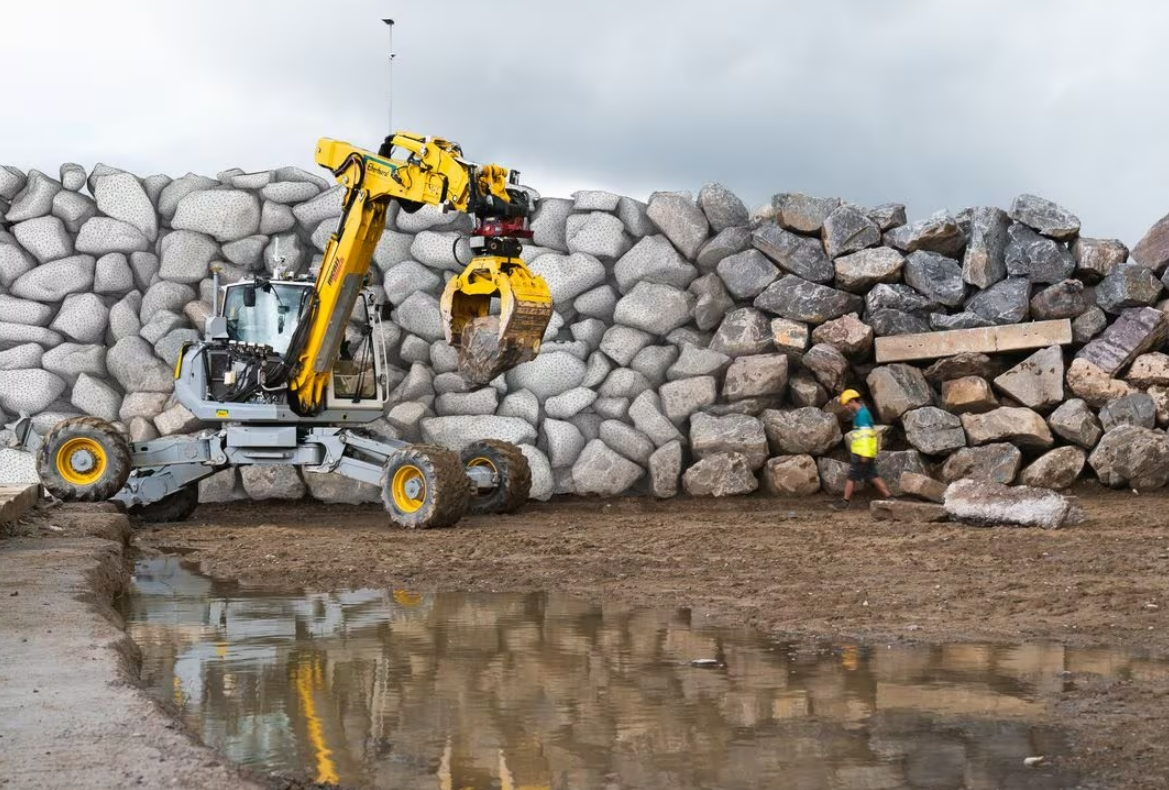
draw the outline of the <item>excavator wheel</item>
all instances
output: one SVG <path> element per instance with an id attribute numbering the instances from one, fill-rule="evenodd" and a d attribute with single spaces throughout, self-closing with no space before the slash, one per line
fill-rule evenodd
<path id="1" fill-rule="evenodd" d="M 198 505 L 198 489 L 196 485 L 184 487 L 156 502 L 144 505 L 138 505 L 129 509 L 129 515 L 137 518 L 146 523 L 170 523 L 183 521 L 190 517 Z"/>
<path id="2" fill-rule="evenodd" d="M 491 469 L 496 481 L 491 489 L 478 489 L 473 486 L 468 510 L 475 515 L 509 513 L 514 512 L 525 504 L 529 496 L 531 485 L 531 471 L 527 460 L 518 447 L 509 443 L 495 440 L 484 440 L 470 444 L 459 454 L 465 468 L 484 467 Z"/>
<path id="3" fill-rule="evenodd" d="M 450 526 L 456 523 L 466 512 L 471 493 L 470 485 L 457 455 L 449 450 L 431 445 L 411 445 L 391 453 L 384 464 L 381 485 L 383 502 L 393 521 L 401 527 L 420 529 Z"/>
<path id="4" fill-rule="evenodd" d="M 45 437 L 36 462 L 38 475 L 43 485 L 53 496 L 66 501 L 100 501 L 110 499 L 123 488 L 131 472 L 131 453 L 128 440 L 110 423 L 94 417 L 74 417 L 62 421 L 53 427 Z"/>

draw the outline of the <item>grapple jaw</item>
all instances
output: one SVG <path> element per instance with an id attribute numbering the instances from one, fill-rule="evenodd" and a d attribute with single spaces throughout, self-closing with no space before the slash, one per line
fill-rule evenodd
<path id="1" fill-rule="evenodd" d="M 538 352 L 553 309 L 551 294 L 543 278 L 533 274 L 520 259 L 485 256 L 473 260 L 461 274 L 448 282 L 441 299 L 440 306 L 447 343 L 458 348 L 460 374 L 471 383 L 483 385 L 510 369 L 534 358 Z M 491 314 L 491 301 L 498 297 L 500 310 L 497 316 Z"/>

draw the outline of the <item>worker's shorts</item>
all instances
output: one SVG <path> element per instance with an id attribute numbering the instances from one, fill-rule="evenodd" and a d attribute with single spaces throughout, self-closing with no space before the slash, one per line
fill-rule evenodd
<path id="1" fill-rule="evenodd" d="M 878 477 L 876 468 L 875 459 L 862 457 L 856 454 L 852 454 L 848 476 L 848 479 L 854 482 L 865 482 Z"/>

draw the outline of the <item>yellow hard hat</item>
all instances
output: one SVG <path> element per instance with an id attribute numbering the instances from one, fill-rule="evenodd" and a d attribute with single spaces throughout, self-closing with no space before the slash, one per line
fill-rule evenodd
<path id="1" fill-rule="evenodd" d="M 848 404 L 850 401 L 861 398 L 860 393 L 853 389 L 847 389 L 842 392 L 839 398 L 839 402 L 843 405 Z"/>

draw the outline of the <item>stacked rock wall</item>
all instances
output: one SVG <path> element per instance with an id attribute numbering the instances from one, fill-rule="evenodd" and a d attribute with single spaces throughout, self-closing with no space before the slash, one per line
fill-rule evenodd
<path id="1" fill-rule="evenodd" d="M 734 495 L 761 488 L 785 497 L 840 490 L 847 465 L 842 423 L 831 398 L 846 386 L 861 389 L 884 425 L 879 470 L 895 486 L 902 471 L 1063 487 L 1088 474 L 1110 485 L 1161 486 L 1169 479 L 1169 370 L 1161 277 L 1169 260 L 1169 217 L 1136 246 L 1080 236 L 1080 220 L 1054 203 L 1025 194 L 1008 211 L 983 206 L 907 224 L 904 206 L 860 207 L 840 200 L 783 193 L 751 216 L 741 200 L 718 184 L 697 193 L 654 193 L 646 203 L 597 190 L 541 202 L 524 257 L 550 286 L 556 308 L 539 358 L 476 390 L 458 375 L 455 352 L 443 342 L 437 299 L 444 282 L 469 258 L 469 218 L 426 208 L 414 214 L 393 213 L 374 256 L 373 279 L 396 309 L 383 331 L 392 350 L 396 392 L 384 418 L 368 427 L 374 435 L 459 446 L 477 438 L 503 438 L 521 445 L 533 465 L 533 498 L 563 494 Z M 254 272 L 312 271 L 341 212 L 339 187 L 299 169 L 143 178 L 100 164 L 91 171 L 68 163 L 56 177 L 0 167 L 0 421 L 28 412 L 40 433 L 65 416 L 88 413 L 118 423 L 134 440 L 198 432 L 201 424 L 171 399 L 173 364 L 181 344 L 198 336 L 212 303 L 212 265 L 228 283 Z M 921 364 L 874 364 L 874 337 L 1069 318 L 1075 342 L 1017 354 L 966 354 Z M 313 496 L 330 501 L 373 501 L 374 487 L 286 468 L 254 468 L 220 473 L 200 485 L 203 500 Z M 28 459 L 0 449 L 0 475 L 28 474 Z M 15 443 L 11 431 L 0 434 L 0 447 Z"/>

